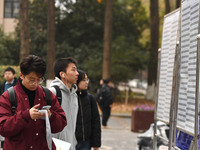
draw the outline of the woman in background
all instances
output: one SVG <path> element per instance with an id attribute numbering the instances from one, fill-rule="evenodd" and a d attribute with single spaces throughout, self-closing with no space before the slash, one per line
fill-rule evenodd
<path id="1" fill-rule="evenodd" d="M 93 150 L 99 150 L 99 148 L 101 145 L 101 131 L 100 118 L 96 102 L 92 95 L 87 91 L 88 87 L 89 80 L 86 73 L 84 71 L 80 70 L 78 70 L 79 75 L 78 77 L 77 84 L 78 88 L 77 92 L 78 98 L 78 103 L 79 107 L 78 111 L 76 127 L 76 138 L 78 143 L 76 146 L 76 150 L 91 150 L 92 146 L 93 148 Z"/>

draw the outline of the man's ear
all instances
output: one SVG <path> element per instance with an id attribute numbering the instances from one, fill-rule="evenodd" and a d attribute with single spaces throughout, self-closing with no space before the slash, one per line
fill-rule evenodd
<path id="1" fill-rule="evenodd" d="M 23 81 L 24 77 L 24 76 L 20 71 L 19 76 Z"/>
<path id="2" fill-rule="evenodd" d="M 60 72 L 60 77 L 65 78 L 65 73 L 64 72 Z"/>

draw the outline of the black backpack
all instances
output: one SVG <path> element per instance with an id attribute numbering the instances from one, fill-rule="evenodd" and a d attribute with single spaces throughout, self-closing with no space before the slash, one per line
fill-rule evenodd
<path id="1" fill-rule="evenodd" d="M 12 108 L 12 113 L 15 114 L 16 106 L 17 108 L 17 103 L 15 95 L 14 87 L 10 87 L 8 90 L 9 95 L 10 99 L 10 101 Z M 44 91 L 45 92 L 47 105 L 51 105 L 51 97 L 50 92 L 48 88 L 42 86 L 42 87 Z M 62 101 L 62 95 L 61 91 L 59 87 L 55 85 L 56 86 L 52 86 L 56 89 L 56 95 L 60 105 L 61 105 Z"/>
<path id="2" fill-rule="evenodd" d="M 13 86 L 9 88 L 8 91 L 10 99 L 10 101 L 12 108 L 12 113 L 15 114 L 15 112 L 17 105 L 17 101 L 16 100 L 14 87 Z M 45 92 L 47 105 L 51 105 L 51 99 L 50 90 L 49 92 L 48 88 L 42 86 L 42 87 L 44 91 Z"/>
<path id="3" fill-rule="evenodd" d="M 62 101 L 62 94 L 60 89 L 57 85 L 53 85 L 55 86 L 51 86 L 55 88 L 56 92 L 56 96 L 59 102 L 59 103 L 61 107 Z"/>

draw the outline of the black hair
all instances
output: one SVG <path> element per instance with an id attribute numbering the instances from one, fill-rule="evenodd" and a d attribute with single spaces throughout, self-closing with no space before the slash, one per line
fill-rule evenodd
<path id="1" fill-rule="evenodd" d="M 105 79 L 102 81 L 106 84 L 107 84 L 111 81 L 108 77 L 107 79 Z"/>
<path id="2" fill-rule="evenodd" d="M 78 74 L 79 72 L 77 83 L 78 86 L 78 83 L 84 79 L 85 79 L 86 72 L 85 72 L 82 70 L 78 69 Z"/>
<path id="3" fill-rule="evenodd" d="M 33 55 L 28 55 L 30 56 L 25 57 L 20 64 L 20 70 L 23 75 L 26 75 L 30 73 L 30 72 L 34 72 L 41 77 L 43 77 L 45 75 L 46 69 L 46 65 L 45 61 L 41 58 L 37 56 Z"/>
<path id="4" fill-rule="evenodd" d="M 4 73 L 8 71 L 10 71 L 14 74 L 15 74 L 15 70 L 13 68 L 9 67 L 5 69 L 4 72 Z"/>
<path id="5" fill-rule="evenodd" d="M 70 63 L 72 63 L 76 65 L 77 63 L 78 62 L 74 59 L 70 57 L 66 58 L 61 58 L 56 61 L 54 65 L 54 72 L 55 76 L 59 78 L 60 79 L 61 79 L 60 74 L 61 71 L 66 72 L 66 69 Z"/>

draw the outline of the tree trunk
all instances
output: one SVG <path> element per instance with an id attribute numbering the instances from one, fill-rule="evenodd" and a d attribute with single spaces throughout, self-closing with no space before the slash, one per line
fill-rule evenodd
<path id="1" fill-rule="evenodd" d="M 179 8 L 181 3 L 181 0 L 176 0 L 176 8 Z"/>
<path id="2" fill-rule="evenodd" d="M 21 41 L 20 50 L 20 63 L 28 54 L 29 56 L 30 46 L 30 39 L 29 22 L 28 10 L 29 8 L 29 1 L 27 0 L 21 0 L 20 3 L 20 9 L 19 13 L 20 19 L 19 17 L 20 27 L 20 43 Z"/>
<path id="3" fill-rule="evenodd" d="M 105 79 L 110 78 L 111 61 L 111 50 L 112 34 L 112 20 L 113 4 L 113 0 L 106 0 L 105 18 L 104 33 L 104 42 L 103 59 L 103 74 L 102 78 Z"/>
<path id="4" fill-rule="evenodd" d="M 54 7 L 55 3 L 55 0 L 49 0 L 47 1 L 48 11 L 48 18 L 47 27 L 48 25 L 47 30 L 47 79 L 53 79 L 54 77 L 54 73 L 53 64 L 55 60 L 55 5 Z"/>
<path id="5" fill-rule="evenodd" d="M 148 67 L 148 88 L 151 87 L 154 89 L 156 89 L 155 88 L 157 76 L 157 67 L 158 55 L 158 51 L 159 33 L 159 22 L 158 5 L 158 0 L 151 0 L 150 7 L 150 18 L 151 36 L 151 42 L 150 53 L 150 57 Z M 147 91 L 147 97 L 148 97 L 148 89 Z M 153 90 L 149 90 L 149 91 L 153 92 L 151 91 Z M 147 98 L 149 99 L 151 99 L 151 98 Z M 154 96 L 154 93 L 153 94 Z"/>
<path id="6" fill-rule="evenodd" d="M 169 0 L 165 0 L 165 14 L 168 14 L 170 11 L 170 1 Z"/>

